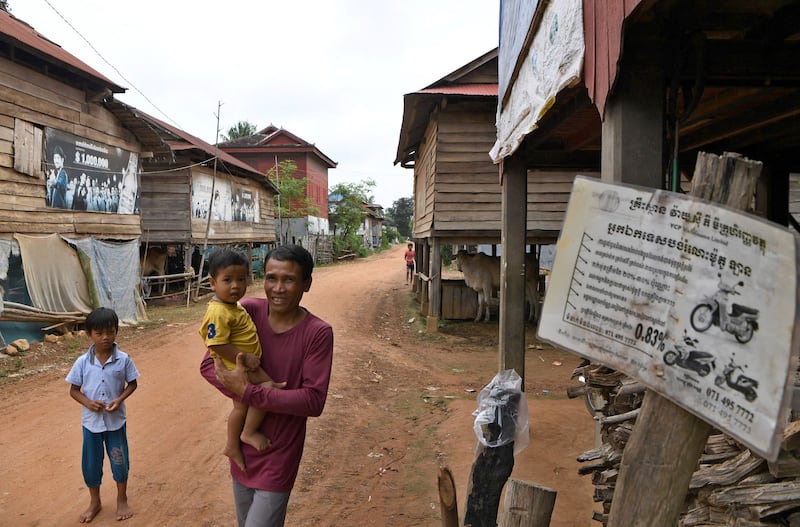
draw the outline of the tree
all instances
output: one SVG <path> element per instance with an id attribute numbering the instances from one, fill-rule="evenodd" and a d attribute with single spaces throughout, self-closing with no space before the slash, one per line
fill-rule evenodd
<path id="1" fill-rule="evenodd" d="M 394 201 L 391 207 L 388 208 L 387 213 L 395 225 L 400 235 L 406 238 L 412 238 L 411 228 L 413 215 L 413 198 L 409 197 L 404 197 Z"/>
<path id="2" fill-rule="evenodd" d="M 315 216 L 319 214 L 318 208 L 312 205 L 313 200 L 307 196 L 306 192 L 308 181 L 306 177 L 296 177 L 295 173 L 297 169 L 296 163 L 292 160 L 279 161 L 276 172 L 275 167 L 269 169 L 267 174 L 270 181 L 278 188 L 279 194 L 275 196 L 275 210 L 280 222 L 280 233 L 284 233 L 284 220 L 288 221 L 295 218 L 300 218 L 308 216 Z M 286 236 L 291 238 L 291 221 Z"/>
<path id="3" fill-rule="evenodd" d="M 229 128 L 227 134 L 222 134 L 222 142 L 226 142 L 250 136 L 256 133 L 257 129 L 256 125 L 247 121 L 239 121 L 233 126 Z"/>
<path id="4" fill-rule="evenodd" d="M 358 183 L 341 183 L 334 186 L 330 191 L 329 210 L 329 221 L 335 225 L 334 252 L 338 254 L 343 250 L 358 252 L 362 245 L 362 241 L 358 237 L 357 232 L 367 214 L 367 210 L 363 204 L 373 202 L 371 190 L 375 185 L 375 181 L 367 179 Z"/>

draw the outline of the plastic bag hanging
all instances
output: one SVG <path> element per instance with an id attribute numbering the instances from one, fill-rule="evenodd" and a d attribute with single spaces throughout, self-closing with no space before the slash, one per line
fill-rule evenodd
<path id="1" fill-rule="evenodd" d="M 514 441 L 514 456 L 522 451 L 529 443 L 529 430 L 527 401 L 521 388 L 522 380 L 515 370 L 510 369 L 499 372 L 488 385 L 483 388 L 477 398 L 478 408 L 472 413 L 475 417 L 474 426 L 474 431 L 479 442 L 486 447 L 498 447 Z"/>

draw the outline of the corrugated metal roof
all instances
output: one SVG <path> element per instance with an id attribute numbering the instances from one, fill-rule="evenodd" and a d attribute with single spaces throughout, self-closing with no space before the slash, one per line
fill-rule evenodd
<path id="1" fill-rule="evenodd" d="M 184 131 L 120 101 L 112 99 L 104 104 L 138 137 L 145 137 L 151 144 L 151 149 L 158 142 L 168 146 L 171 151 L 198 150 L 211 157 L 217 156 L 220 161 L 229 166 L 237 169 L 238 175 L 259 181 L 277 193 L 277 189 L 267 176 L 248 164 L 240 160 L 220 149 Z M 153 132 L 158 138 L 153 137 Z"/>
<path id="2" fill-rule="evenodd" d="M 428 94 L 458 95 L 473 96 L 492 96 L 496 97 L 498 94 L 498 83 L 492 84 L 470 84 L 443 86 L 428 88 L 421 90 L 415 93 Z"/>
<path id="3" fill-rule="evenodd" d="M 404 95 L 404 107 L 397 153 L 394 163 L 408 168 L 413 161 L 419 144 L 423 137 L 432 112 L 447 98 L 475 98 L 471 100 L 485 101 L 489 98 L 498 98 L 497 70 L 498 50 L 494 49 L 448 75 L 418 91 Z"/>
<path id="4" fill-rule="evenodd" d="M 39 33 L 31 26 L 25 22 L 4 11 L 0 10 L 0 36 L 3 40 L 54 63 L 58 64 L 75 73 L 104 85 L 115 93 L 124 93 L 126 89 L 118 85 L 65 50 L 60 46 Z"/>

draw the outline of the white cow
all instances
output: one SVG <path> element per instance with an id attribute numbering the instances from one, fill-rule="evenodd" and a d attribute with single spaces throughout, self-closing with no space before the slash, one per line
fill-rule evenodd
<path id="1" fill-rule="evenodd" d="M 475 322 L 479 321 L 484 314 L 484 320 L 488 322 L 490 317 L 488 302 L 493 294 L 493 290 L 500 287 L 500 258 L 489 256 L 483 253 L 469 253 L 464 250 L 459 250 L 456 256 L 458 269 L 463 273 L 466 285 L 477 292 L 478 298 L 478 307 Z"/>
<path id="2" fill-rule="evenodd" d="M 525 258 L 525 264 L 526 272 L 525 281 L 526 299 L 528 306 L 528 321 L 533 322 L 536 318 L 539 301 L 538 276 L 539 278 L 539 261 L 535 254 L 530 253 L 526 253 Z"/>
<path id="3" fill-rule="evenodd" d="M 466 285 L 478 293 L 478 307 L 475 322 L 479 321 L 483 317 L 485 321 L 489 322 L 490 316 L 488 304 L 493 295 L 493 289 L 500 289 L 500 257 L 495 257 L 480 253 L 470 253 L 461 249 L 456 255 L 458 269 L 463 273 Z M 539 298 L 537 283 L 538 269 L 538 261 L 533 254 L 526 254 L 526 281 L 525 285 L 526 299 L 529 306 L 528 321 L 534 320 Z"/>

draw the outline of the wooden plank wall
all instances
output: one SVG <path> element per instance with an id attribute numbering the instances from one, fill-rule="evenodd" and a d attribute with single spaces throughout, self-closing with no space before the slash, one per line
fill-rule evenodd
<path id="1" fill-rule="evenodd" d="M 186 243 L 190 240 L 192 227 L 191 222 L 191 180 L 190 169 L 186 168 L 176 171 L 166 167 L 147 166 L 145 173 L 141 174 L 141 208 L 142 242 Z"/>
<path id="2" fill-rule="evenodd" d="M 583 0 L 583 16 L 585 41 L 584 80 L 591 98 L 597 107 L 602 118 L 604 114 L 605 106 L 611 87 L 614 83 L 617 73 L 622 44 L 622 29 L 625 18 L 640 4 L 642 0 Z M 528 51 L 523 51 L 524 57 Z"/>
<path id="3" fill-rule="evenodd" d="M 132 135 L 113 115 L 100 105 L 87 101 L 85 92 L 62 83 L 6 59 L 0 57 L 0 219 L 0 237 L 11 238 L 14 233 L 35 234 L 57 233 L 77 237 L 94 236 L 102 238 L 131 239 L 141 235 L 140 215 L 122 215 L 98 212 L 78 212 L 48 208 L 45 204 L 45 173 L 41 157 L 44 127 L 51 127 L 109 145 L 140 153 L 141 147 Z"/>
<path id="4" fill-rule="evenodd" d="M 415 226 L 414 237 L 429 238 L 433 236 L 455 240 L 494 238 L 500 241 L 502 200 L 498 165 L 493 164 L 488 154 L 496 139 L 495 112 L 487 106 L 468 103 L 460 105 L 452 104 L 436 112 L 430 121 L 420 148 L 414 170 L 415 184 Z M 527 231 L 544 243 L 553 242 L 561 227 L 569 199 L 573 180 L 576 174 L 599 177 L 599 174 L 580 170 L 566 171 L 528 170 Z"/>
<path id="5" fill-rule="evenodd" d="M 495 113 L 484 106 L 466 105 L 450 105 L 440 112 L 438 130 L 434 191 L 434 227 L 437 233 L 491 229 L 500 229 L 500 206 L 501 190 L 497 165 L 493 164 L 488 154 L 496 139 Z"/>
<path id="6" fill-rule="evenodd" d="M 441 283 L 442 291 L 442 319 L 449 320 L 459 320 L 474 319 L 477 313 L 477 293 L 472 289 L 467 287 L 463 279 L 442 279 Z"/>
<path id="7" fill-rule="evenodd" d="M 414 238 L 430 238 L 434 215 L 434 179 L 436 175 L 436 165 L 438 122 L 434 113 L 425 132 L 423 141 L 419 148 L 414 168 L 415 185 L 414 198 Z"/>
<path id="8" fill-rule="evenodd" d="M 578 175 L 600 178 L 599 172 L 577 171 L 562 171 L 528 170 L 528 179 L 527 230 L 533 230 L 560 231 L 568 204 L 574 179 Z"/>

